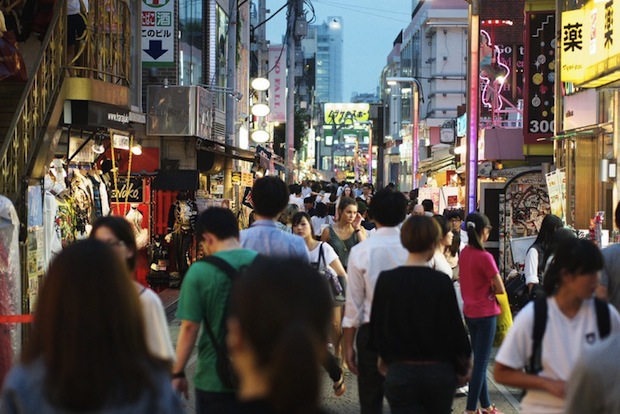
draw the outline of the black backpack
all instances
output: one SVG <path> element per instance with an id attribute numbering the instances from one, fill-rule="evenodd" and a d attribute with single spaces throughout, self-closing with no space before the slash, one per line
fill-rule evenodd
<path id="1" fill-rule="evenodd" d="M 542 341 L 546 328 L 548 308 L 546 297 L 542 297 L 534 300 L 534 321 L 532 333 L 533 344 L 532 347 L 532 352 L 529 363 L 525 372 L 536 375 L 542 370 L 542 363 L 541 359 L 542 353 Z M 595 298 L 595 307 L 598 331 L 601 338 L 606 338 L 610 332 L 610 314 L 608 305 L 605 301 Z"/>
<path id="2" fill-rule="evenodd" d="M 231 360 L 228 354 L 228 348 L 225 342 L 218 343 L 212 328 L 206 317 L 204 321 L 206 331 L 211 341 L 216 352 L 216 371 L 219 378 L 223 385 L 231 389 L 238 389 L 239 381 L 237 376 L 232 366 Z M 201 260 L 211 264 L 224 272 L 231 281 L 233 283 L 240 272 L 226 261 L 216 256 L 206 256 Z M 227 322 L 230 294 L 229 294 L 226 300 L 226 307 L 222 316 L 221 327 L 221 332 L 224 338 L 226 338 L 227 332 Z"/>

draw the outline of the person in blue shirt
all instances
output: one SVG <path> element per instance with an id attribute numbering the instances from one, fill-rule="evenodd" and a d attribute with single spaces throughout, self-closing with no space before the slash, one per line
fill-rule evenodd
<path id="1" fill-rule="evenodd" d="M 309 259 L 308 249 L 303 239 L 295 235 L 281 231 L 276 224 L 276 218 L 284 209 L 287 205 L 289 200 L 289 192 L 285 183 L 277 177 L 268 176 L 256 180 L 252 190 L 252 198 L 255 220 L 249 228 L 241 231 L 240 236 L 240 241 L 243 248 L 254 250 L 263 255 L 270 256 L 299 257 L 308 263 Z"/>

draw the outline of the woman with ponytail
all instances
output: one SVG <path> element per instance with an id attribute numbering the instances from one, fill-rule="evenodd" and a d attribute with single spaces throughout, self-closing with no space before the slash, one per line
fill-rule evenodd
<path id="1" fill-rule="evenodd" d="M 598 275 L 603 267 L 603 257 L 599 249 L 592 242 L 572 237 L 565 240 L 560 244 L 545 274 L 543 282 L 546 298 L 537 298 L 522 309 L 515 319 L 497 354 L 494 374 L 496 382 L 528 390 L 521 402 L 520 413 L 542 413 L 557 414 L 566 412 L 566 384 L 580 356 L 585 349 L 600 343 L 606 333 L 612 335 L 620 330 L 620 316 L 613 306 L 593 298 L 598 283 Z M 535 307 L 541 300 L 546 302 L 546 322 L 540 347 L 539 360 L 533 365 L 531 359 L 533 349 L 532 335 L 535 318 Z M 575 398 L 587 398 L 584 394 Z M 593 409 L 588 412 L 604 412 Z M 603 326 L 606 332 L 601 333 Z"/>
<path id="2" fill-rule="evenodd" d="M 463 299 L 463 311 L 470 334 L 474 361 L 466 407 L 466 413 L 501 414 L 490 401 L 487 385 L 486 372 L 489 358 L 496 330 L 497 315 L 500 314 L 500 308 L 496 299 L 495 294 L 504 293 L 505 289 L 496 263 L 492 255 L 484 249 L 484 244 L 488 239 L 491 229 L 490 221 L 485 215 L 475 212 L 469 214 L 466 219 L 466 226 L 468 238 L 468 244 L 461 253 L 459 260 L 461 290 Z M 481 410 L 475 410 L 479 401 Z"/>
<path id="3" fill-rule="evenodd" d="M 332 299 L 328 287 L 316 270 L 306 263 L 298 259 L 269 258 L 260 256 L 241 274 L 233 287 L 229 320 L 227 343 L 232 361 L 240 380 L 238 413 L 251 414 L 255 413 L 276 414 L 315 414 L 321 412 L 318 408 L 320 392 L 320 362 L 326 358 L 328 335 L 332 314 Z"/>

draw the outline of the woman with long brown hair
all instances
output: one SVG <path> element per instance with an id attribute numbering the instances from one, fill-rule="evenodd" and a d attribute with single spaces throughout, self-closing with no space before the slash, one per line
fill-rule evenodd
<path id="1" fill-rule="evenodd" d="M 181 402 L 172 390 L 167 362 L 155 358 L 148 350 L 144 334 L 144 325 L 138 297 L 125 266 L 109 245 L 96 240 L 87 240 L 73 244 L 62 251 L 51 264 L 43 284 L 37 305 L 32 333 L 19 362 L 8 375 L 0 399 L 0 413 L 12 413 L 88 412 L 92 413 L 135 412 L 182 413 Z"/>
<path id="2" fill-rule="evenodd" d="M 357 203 L 354 199 L 347 197 L 343 197 L 338 206 L 338 219 L 334 224 L 324 229 L 321 235 L 321 241 L 329 243 L 334 249 L 338 255 L 343 266 L 346 269 L 351 248 L 367 238 L 365 230 L 361 225 L 362 217 L 358 212 Z"/>

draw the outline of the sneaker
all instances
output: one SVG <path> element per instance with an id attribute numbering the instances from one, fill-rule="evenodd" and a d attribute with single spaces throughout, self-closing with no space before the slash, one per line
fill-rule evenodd
<path id="1" fill-rule="evenodd" d="M 480 409 L 480 413 L 483 414 L 504 414 L 504 413 L 498 410 L 495 405 L 491 405 L 491 406 L 485 409 Z"/>

